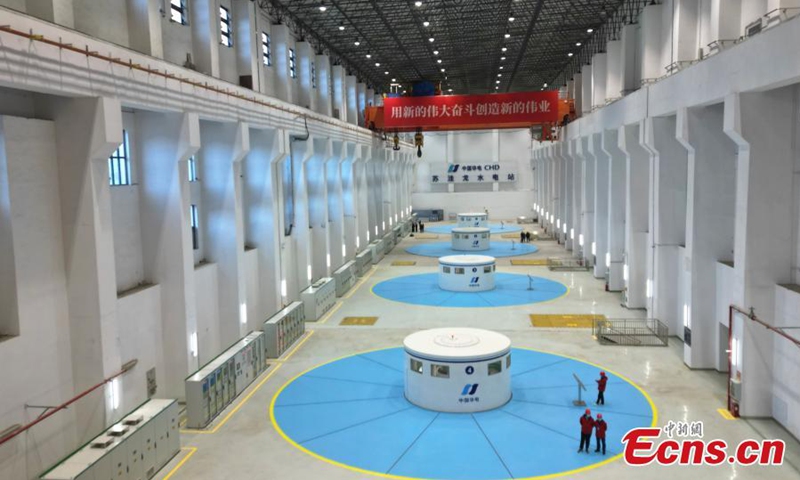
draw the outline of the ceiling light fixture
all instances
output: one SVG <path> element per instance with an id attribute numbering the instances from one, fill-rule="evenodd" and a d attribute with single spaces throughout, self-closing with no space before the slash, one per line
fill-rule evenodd
<path id="1" fill-rule="evenodd" d="M 390 73 L 387 71 L 384 72 L 386 76 L 387 75 Z"/>
<path id="2" fill-rule="evenodd" d="M 496 84 L 500 84 L 501 82 L 502 81 L 498 80 L 497 79 Z"/>
<path id="3" fill-rule="evenodd" d="M 443 68 L 442 67 L 441 72 L 445 72 L 445 68 Z"/>
<path id="4" fill-rule="evenodd" d="M 356 46 L 360 46 L 360 42 L 361 43 L 359 39 L 357 37 L 354 42 L 355 47 Z"/>
<path id="5" fill-rule="evenodd" d="M 593 33 L 594 30 L 592 28 L 588 28 L 587 31 L 587 33 Z"/>
<path id="6" fill-rule="evenodd" d="M 450 88 L 449 87 L 448 92 L 452 92 L 453 90 L 454 89 Z"/>
<path id="7" fill-rule="evenodd" d="M 338 27 L 340 31 L 344 31 L 345 30 L 345 26 L 343 25 L 341 25 Z"/>
<path id="8" fill-rule="evenodd" d="M 569 54 L 568 52 L 568 57 L 572 57 L 574 55 L 571 51 Z"/>
<path id="9" fill-rule="evenodd" d="M 502 77 L 502 73 L 498 73 L 497 77 L 498 75 L 498 77 Z"/>
<path id="10" fill-rule="evenodd" d="M 396 82 L 396 78 L 392 78 L 391 80 L 393 83 Z"/>
<path id="11" fill-rule="evenodd" d="M 439 53 L 439 51 L 438 50 L 434 50 L 433 53 L 434 55 L 438 55 Z"/>
<path id="12" fill-rule="evenodd" d="M 430 23 L 428 20 L 424 20 L 426 21 L 423 21 L 423 26 L 425 27 L 429 27 Z"/>
<path id="13" fill-rule="evenodd" d="M 507 39 L 511 37 L 511 35 L 507 30 L 505 34 L 504 33 L 504 38 L 506 38 Z"/>
<path id="14" fill-rule="evenodd" d="M 501 70 L 505 69 L 503 68 L 505 67 L 501 65 L 499 68 Z"/>
<path id="15" fill-rule="evenodd" d="M 576 46 L 580 47 L 582 44 L 581 42 L 576 42 Z"/>
<path id="16" fill-rule="evenodd" d="M 378 62 L 376 62 L 375 65 L 376 67 L 380 67 L 381 64 Z"/>
<path id="17" fill-rule="evenodd" d="M 441 61 L 443 60 L 439 59 L 438 58 L 437 63 L 441 64 L 443 62 Z"/>
<path id="18" fill-rule="evenodd" d="M 513 11 L 509 13 L 509 19 L 508 17 L 509 22 L 513 22 L 515 21 L 515 17 L 514 16 Z"/>
<path id="19" fill-rule="evenodd" d="M 321 1 L 319 6 L 319 10 L 322 12 L 324 12 L 328 9 L 327 8 L 324 3 L 324 2 Z"/>
<path id="20" fill-rule="evenodd" d="M 422 6 L 422 2 L 420 1 L 416 1 L 415 4 L 416 7 L 420 7 Z"/>
<path id="21" fill-rule="evenodd" d="M 435 38 L 434 40 L 434 37 L 430 37 L 428 40 L 430 41 L 428 42 L 432 42 L 430 43 L 434 42 Z"/>
<path id="22" fill-rule="evenodd" d="M 504 57 L 503 55 L 500 59 L 501 61 L 505 61 L 506 59 L 505 55 Z"/>
<path id="23" fill-rule="evenodd" d="M 507 51 L 507 47 L 502 47 L 501 50 L 502 52 L 506 52 Z"/>

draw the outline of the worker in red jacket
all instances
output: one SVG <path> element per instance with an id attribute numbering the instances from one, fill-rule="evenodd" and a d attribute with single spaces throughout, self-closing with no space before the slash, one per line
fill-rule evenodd
<path id="1" fill-rule="evenodd" d="M 594 427 L 595 423 L 594 419 L 592 418 L 590 409 L 586 409 L 585 414 L 580 417 L 581 435 L 581 439 L 580 446 L 578 453 L 584 451 L 589 454 L 589 452 L 592 431 Z"/>
<path id="2" fill-rule="evenodd" d="M 604 394 L 606 386 L 608 379 L 604 371 L 600 371 L 600 379 L 596 381 L 598 385 L 598 396 L 596 401 L 596 405 L 605 405 L 604 398 Z"/>
<path id="3" fill-rule="evenodd" d="M 597 415 L 597 419 L 595 423 L 596 447 L 595 452 L 599 452 L 602 444 L 602 454 L 605 455 L 606 453 L 606 439 L 605 439 L 607 428 L 608 428 L 607 424 L 603 419 L 602 414 L 598 413 Z"/>

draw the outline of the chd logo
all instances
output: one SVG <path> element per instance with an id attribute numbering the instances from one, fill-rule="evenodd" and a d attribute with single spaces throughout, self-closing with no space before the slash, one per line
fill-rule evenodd
<path id="1" fill-rule="evenodd" d="M 470 286 L 478 286 L 478 284 L 480 277 L 479 277 L 475 276 L 477 277 L 472 277 L 470 282 Z"/>
<path id="2" fill-rule="evenodd" d="M 448 173 L 456 173 L 459 169 L 460 165 L 458 164 L 451 164 L 448 168 Z"/>
<path id="3" fill-rule="evenodd" d="M 464 396 L 470 396 L 475 395 L 479 386 L 479 384 L 475 383 L 477 384 L 466 384 L 462 391 L 461 395 Z"/>
<path id="4" fill-rule="evenodd" d="M 478 247 L 480 242 L 478 241 L 480 240 L 474 240 L 473 243 L 473 247 Z"/>

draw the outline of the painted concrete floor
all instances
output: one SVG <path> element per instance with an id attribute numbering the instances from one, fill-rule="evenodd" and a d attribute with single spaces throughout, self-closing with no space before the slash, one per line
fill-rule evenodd
<path id="1" fill-rule="evenodd" d="M 644 313 L 621 308 L 618 294 L 604 292 L 603 283 L 585 272 L 549 272 L 546 267 L 511 266 L 509 260 L 498 260 L 498 271 L 536 275 L 562 282 L 570 288 L 568 295 L 550 303 L 474 310 L 402 305 L 379 298 L 370 291 L 376 283 L 393 277 L 434 271 L 438 260 L 405 254 L 404 249 L 423 240 L 406 238 L 320 322 L 306 324 L 309 332 L 288 357 L 275 363 L 225 412 L 205 432 L 183 432 L 182 437 L 183 450 L 156 478 L 174 480 L 248 479 L 326 480 L 378 478 L 326 463 L 291 446 L 274 429 L 269 418 L 269 405 L 278 390 L 301 372 L 340 357 L 367 350 L 400 346 L 404 337 L 415 330 L 457 324 L 461 326 L 493 329 L 508 335 L 515 346 L 537 349 L 575 357 L 604 366 L 625 376 L 648 392 L 657 408 L 660 426 L 669 421 L 704 421 L 706 440 L 721 438 L 733 445 L 745 439 L 781 438 L 787 441 L 787 454 L 783 467 L 706 466 L 694 467 L 628 467 L 620 460 L 568 477 L 587 479 L 672 479 L 681 476 L 697 479 L 800 479 L 800 444 L 773 420 L 726 420 L 716 410 L 724 406 L 726 396 L 725 375 L 714 371 L 691 371 L 683 365 L 681 341 L 671 337 L 669 347 L 643 347 L 635 348 L 599 346 L 588 329 L 544 329 L 531 327 L 528 316 L 532 313 L 555 314 L 591 313 L 617 317 L 639 317 Z M 536 243 L 540 251 L 524 258 L 542 258 L 566 255 L 562 247 L 551 241 Z M 378 316 L 375 326 L 338 326 L 345 316 Z M 391 266 L 392 261 L 417 261 L 415 266 Z"/>

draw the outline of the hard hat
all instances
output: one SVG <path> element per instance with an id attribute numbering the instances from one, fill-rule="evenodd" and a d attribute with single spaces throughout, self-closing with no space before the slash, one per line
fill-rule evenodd
<path id="1" fill-rule="evenodd" d="M 606 375 L 604 371 L 601 371 L 600 374 L 601 376 L 605 376 Z"/>
<path id="2" fill-rule="evenodd" d="M 587 408 L 585 411 L 585 414 L 590 415 L 591 413 L 590 409 Z"/>
<path id="3" fill-rule="evenodd" d="M 597 416 L 598 419 L 602 419 L 602 417 L 603 419 L 602 414 L 598 413 Z"/>

